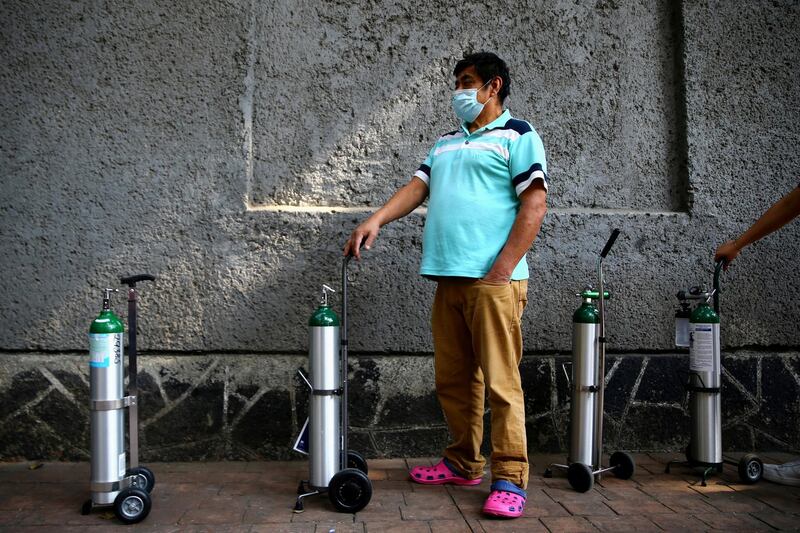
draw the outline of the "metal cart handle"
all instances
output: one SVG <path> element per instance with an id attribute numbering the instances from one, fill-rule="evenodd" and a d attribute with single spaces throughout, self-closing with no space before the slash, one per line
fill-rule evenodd
<path id="1" fill-rule="evenodd" d="M 137 282 L 146 281 L 155 281 L 155 276 L 150 274 L 145 273 L 143 274 L 134 275 L 126 277 L 120 277 L 120 283 L 134 288 Z"/>
<path id="2" fill-rule="evenodd" d="M 616 240 L 620 233 L 620 229 L 614 229 L 605 246 L 599 255 L 603 258 L 605 258 L 614 244 Z"/>
<path id="3" fill-rule="evenodd" d="M 714 309 L 715 313 L 719 314 L 719 295 L 721 291 L 720 288 L 720 276 L 723 269 L 727 262 L 723 259 L 716 263 L 713 282 L 714 295 L 713 293 Z"/>
<path id="4" fill-rule="evenodd" d="M 342 382 L 341 425 L 341 443 L 340 470 L 347 468 L 347 462 L 349 442 L 348 436 L 349 422 L 348 402 L 349 404 L 348 389 L 348 315 L 347 268 L 352 255 L 347 254 L 343 259 L 342 266 L 342 288 L 341 292 L 342 302 L 342 307 L 340 337 L 341 370 Z"/>

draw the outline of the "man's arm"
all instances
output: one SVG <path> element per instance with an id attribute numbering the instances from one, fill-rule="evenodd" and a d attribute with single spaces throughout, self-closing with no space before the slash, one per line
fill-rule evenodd
<path id="1" fill-rule="evenodd" d="M 352 255 L 360 261 L 360 250 L 362 243 L 368 251 L 374 242 L 381 227 L 397 219 L 404 217 L 424 202 L 428 195 L 428 185 L 418 177 L 413 177 L 410 182 L 401 188 L 380 208 L 354 230 L 344 247 L 343 255 Z"/>
<path id="2" fill-rule="evenodd" d="M 490 283 L 507 283 L 514 269 L 524 255 L 531 247 L 538 234 L 546 212 L 546 191 L 542 180 L 537 180 L 520 195 L 520 208 L 506 243 L 489 272 L 484 276 L 483 280 Z"/>
<path id="3" fill-rule="evenodd" d="M 765 212 L 751 227 L 735 240 L 720 245 L 715 254 L 715 261 L 726 260 L 726 265 L 733 261 L 744 247 L 757 241 L 782 227 L 800 214 L 800 186 L 783 197 Z"/>

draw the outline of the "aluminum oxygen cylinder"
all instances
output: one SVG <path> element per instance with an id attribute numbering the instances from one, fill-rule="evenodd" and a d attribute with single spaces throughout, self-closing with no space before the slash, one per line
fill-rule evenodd
<path id="1" fill-rule="evenodd" d="M 92 499 L 95 504 L 112 504 L 118 492 L 110 489 L 100 490 L 97 484 L 109 484 L 119 482 L 126 475 L 126 458 L 124 440 L 124 416 L 121 404 L 123 397 L 123 337 L 124 327 L 122 321 L 110 308 L 110 295 L 111 289 L 107 289 L 103 302 L 103 309 L 97 318 L 91 323 L 89 335 L 90 357 L 90 387 L 91 467 Z M 96 402 L 119 401 L 121 406 L 115 409 L 99 408 Z"/>
<path id="2" fill-rule="evenodd" d="M 570 416 L 570 444 L 568 462 L 593 466 L 593 451 L 595 432 L 595 415 L 597 404 L 597 390 L 600 385 L 597 378 L 600 315 L 592 297 L 597 292 L 585 290 L 581 293 L 582 305 L 573 313 L 572 354 L 572 382 Z"/>
<path id="3" fill-rule="evenodd" d="M 331 479 L 340 469 L 341 457 L 341 401 L 340 324 L 339 317 L 327 303 L 327 294 L 323 291 L 322 302 L 310 318 L 310 346 L 309 350 L 310 380 L 312 387 L 309 421 L 309 455 L 310 471 L 309 484 L 316 488 L 327 488 Z"/>
<path id="4" fill-rule="evenodd" d="M 693 461 L 710 465 L 722 464 L 721 421 L 721 402 L 720 320 L 718 315 L 708 303 L 702 301 L 691 314 L 689 327 L 690 335 L 690 365 L 689 386 L 690 394 L 689 405 L 692 425 L 689 458 Z"/>

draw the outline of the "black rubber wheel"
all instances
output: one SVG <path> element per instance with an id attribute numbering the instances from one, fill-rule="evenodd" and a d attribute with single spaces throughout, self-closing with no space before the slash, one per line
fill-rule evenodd
<path id="1" fill-rule="evenodd" d="M 738 464 L 738 473 L 741 481 L 746 484 L 753 484 L 758 482 L 761 478 L 763 474 L 763 463 L 761 459 L 754 454 L 747 454 L 741 458 Z"/>
<path id="2" fill-rule="evenodd" d="M 93 503 L 92 499 L 87 499 L 89 500 L 85 501 L 81 508 L 81 514 L 84 515 L 89 515 L 91 512 L 93 508 Z"/>
<path id="3" fill-rule="evenodd" d="M 635 474 L 635 463 L 633 457 L 628 453 L 617 451 L 611 455 L 609 463 L 613 468 L 613 472 L 616 477 L 622 479 L 629 479 Z"/>
<path id="4" fill-rule="evenodd" d="M 552 478 L 553 474 L 552 469 L 547 467 L 543 474 L 543 477 L 546 478 Z"/>
<path id="5" fill-rule="evenodd" d="M 583 493 L 589 491 L 593 487 L 594 479 L 591 467 L 581 463 L 573 463 L 569 465 L 567 472 L 567 478 L 572 488 L 578 492 Z"/>
<path id="6" fill-rule="evenodd" d="M 151 493 L 155 484 L 155 477 L 153 473 L 149 468 L 143 466 L 139 466 L 128 470 L 127 469 L 126 476 L 133 477 L 131 486 L 137 488 L 145 490 L 146 492 Z"/>
<path id="7" fill-rule="evenodd" d="M 151 508 L 151 499 L 148 493 L 140 488 L 129 487 L 122 490 L 117 496 L 114 502 L 114 512 L 119 521 L 125 524 L 133 524 L 141 521 L 148 516 Z"/>
<path id="8" fill-rule="evenodd" d="M 347 455 L 347 468 L 352 469 L 357 469 L 364 473 L 364 474 L 368 474 L 368 467 L 366 459 L 359 453 L 352 450 L 348 450 Z"/>
<path id="9" fill-rule="evenodd" d="M 332 477 L 329 483 L 328 492 L 330 500 L 334 507 L 340 512 L 351 513 L 355 513 L 363 509 L 370 501 L 372 494 L 372 485 L 367 475 L 358 469 L 349 468 L 340 471 Z"/>
<path id="10" fill-rule="evenodd" d="M 687 463 L 693 463 L 693 461 L 690 455 L 691 444 L 690 444 L 686 446 L 685 451 L 685 456 Z"/>

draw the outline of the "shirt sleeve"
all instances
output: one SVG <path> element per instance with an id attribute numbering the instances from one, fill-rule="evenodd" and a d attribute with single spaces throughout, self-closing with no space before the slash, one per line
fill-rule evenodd
<path id="1" fill-rule="evenodd" d="M 435 146 L 431 148 L 431 149 L 427 157 L 414 174 L 413 176 L 420 178 L 425 184 L 429 186 L 431 168 L 433 164 L 433 161 Z"/>
<path id="2" fill-rule="evenodd" d="M 512 183 L 518 196 L 537 180 L 541 180 L 546 190 L 548 190 L 547 166 L 543 144 L 535 130 L 531 130 L 520 136 L 511 143 L 509 150 L 509 164 Z"/>

